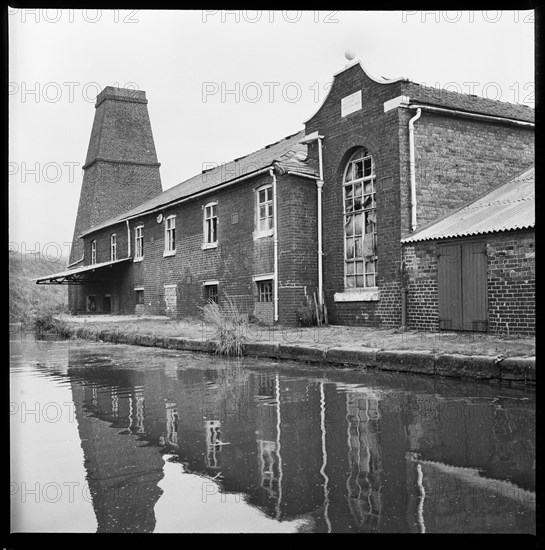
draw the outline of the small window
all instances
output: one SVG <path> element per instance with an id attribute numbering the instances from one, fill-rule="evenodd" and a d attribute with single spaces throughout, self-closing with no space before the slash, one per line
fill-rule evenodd
<path id="1" fill-rule="evenodd" d="M 268 232 L 273 229 L 274 225 L 273 210 L 273 192 L 272 185 L 267 185 L 257 190 L 257 232 L 260 233 Z"/>
<path id="2" fill-rule="evenodd" d="M 174 254 L 176 250 L 175 232 L 176 226 L 176 216 L 171 216 L 165 219 L 165 253 L 170 254 Z"/>
<path id="3" fill-rule="evenodd" d="M 217 243 L 217 203 L 208 203 L 204 208 L 204 240 L 205 244 L 213 244 Z"/>
<path id="4" fill-rule="evenodd" d="M 143 230 L 143 226 L 138 226 L 135 230 L 135 259 L 139 259 L 143 258 L 144 254 L 144 245 Z"/>
<path id="5" fill-rule="evenodd" d="M 207 302 L 213 302 L 217 304 L 218 304 L 218 286 L 219 285 L 215 284 L 204 285 L 204 297 Z"/>
<path id="6" fill-rule="evenodd" d="M 136 304 L 139 305 L 143 305 L 144 303 L 144 290 L 142 289 L 138 289 L 140 290 L 136 290 Z"/>
<path id="7" fill-rule="evenodd" d="M 91 264 L 95 264 L 96 262 L 96 240 L 92 240 L 90 244 L 91 262 Z"/>
<path id="8" fill-rule="evenodd" d="M 272 302 L 273 292 L 273 287 L 272 280 L 266 280 L 257 282 L 258 292 L 258 302 Z"/>
<path id="9" fill-rule="evenodd" d="M 116 234 L 111 234 L 110 239 L 110 257 L 111 261 L 116 261 L 117 259 L 117 239 Z"/>

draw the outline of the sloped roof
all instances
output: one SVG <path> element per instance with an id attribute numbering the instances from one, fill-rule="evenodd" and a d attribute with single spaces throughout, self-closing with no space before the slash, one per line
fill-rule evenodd
<path id="1" fill-rule="evenodd" d="M 74 268 L 40 277 L 32 279 L 30 279 L 38 284 L 48 284 L 46 283 L 61 284 L 71 282 L 76 282 L 80 280 L 80 278 L 74 276 L 103 268 L 110 267 L 133 259 L 130 257 L 120 259 L 92 264 L 84 266 L 78 268 Z"/>
<path id="2" fill-rule="evenodd" d="M 486 194 L 411 235 L 400 242 L 406 243 L 476 235 L 503 231 L 532 228 L 535 226 L 535 169 L 532 167 Z"/>
<path id="3" fill-rule="evenodd" d="M 274 166 L 285 172 L 289 170 L 305 174 L 318 176 L 316 170 L 307 163 L 307 146 L 297 142 L 305 136 L 305 131 L 301 130 L 297 133 L 270 144 L 259 150 L 224 164 L 213 166 L 209 169 L 167 190 L 138 206 L 87 230 L 82 235 L 88 234 L 133 217 L 161 207 L 204 191 L 211 191 L 217 186 L 261 170 L 270 166 Z"/>
<path id="4" fill-rule="evenodd" d="M 403 94 L 409 96 L 411 103 L 419 103 L 464 111 L 514 119 L 529 122 L 535 122 L 535 110 L 529 106 L 490 99 L 469 94 L 455 92 L 453 91 L 430 87 L 411 81 L 404 81 L 402 85 L 403 90 Z"/>

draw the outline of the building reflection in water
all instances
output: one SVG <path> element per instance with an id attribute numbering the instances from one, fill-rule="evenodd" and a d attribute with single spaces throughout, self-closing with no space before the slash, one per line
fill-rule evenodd
<path id="1" fill-rule="evenodd" d="M 531 532 L 535 530 L 533 406 L 521 399 L 459 398 L 423 390 L 411 391 L 343 382 L 340 374 L 326 379 L 283 375 L 273 370 L 229 361 L 199 367 L 181 366 L 179 357 L 161 357 L 161 363 L 145 370 L 112 367 L 102 368 L 76 348 L 70 354 L 68 369 L 87 474 L 99 531 L 153 532 L 155 525 L 154 508 L 163 491 L 157 486 L 163 477 L 164 453 L 174 454 L 186 471 L 214 479 L 225 493 L 243 494 L 245 501 L 277 521 L 300 520 L 314 531 L 411 532 L 470 532 L 474 531 Z"/>

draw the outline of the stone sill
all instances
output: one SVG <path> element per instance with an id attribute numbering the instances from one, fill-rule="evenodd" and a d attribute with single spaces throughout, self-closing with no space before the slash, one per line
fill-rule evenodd
<path id="1" fill-rule="evenodd" d="M 218 247 L 218 245 L 217 241 L 213 243 L 202 243 L 201 245 L 201 249 L 203 250 L 210 249 L 214 249 Z"/>
<path id="2" fill-rule="evenodd" d="M 334 294 L 334 302 L 352 302 L 375 301 L 380 301 L 380 292 L 377 288 L 368 289 L 359 291 L 349 291 L 339 292 Z"/>
<path id="3" fill-rule="evenodd" d="M 174 251 L 164 251 L 163 256 L 164 257 L 175 256 L 176 254 L 176 250 L 172 250 Z"/>
<path id="4" fill-rule="evenodd" d="M 140 256 L 142 257 L 134 257 L 133 262 L 142 262 L 144 260 L 144 256 Z"/>

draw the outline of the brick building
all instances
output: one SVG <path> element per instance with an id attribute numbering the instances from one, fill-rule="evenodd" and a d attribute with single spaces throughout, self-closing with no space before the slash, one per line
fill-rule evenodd
<path id="1" fill-rule="evenodd" d="M 77 283 L 70 292 L 69 306 L 73 312 L 149 313 L 196 317 L 207 300 L 232 296 L 241 308 L 265 323 L 295 324 L 315 304 L 321 316 L 327 310 L 329 323 L 349 325 L 437 329 L 533 331 L 533 255 L 533 207 L 525 213 L 525 228 L 490 224 L 485 234 L 487 297 L 483 311 L 469 317 L 441 318 L 445 287 L 441 279 L 443 240 L 468 236 L 463 233 L 416 240 L 420 232 L 526 170 L 534 163 L 534 112 L 532 108 L 425 87 L 405 79 L 373 78 L 356 60 L 336 74 L 327 98 L 301 131 L 246 156 L 206 171 L 162 193 L 144 93 L 108 87 L 97 97 L 97 108 L 87 159 L 69 270 L 37 281 Z M 507 266 L 519 274 L 516 285 L 499 272 Z"/>

